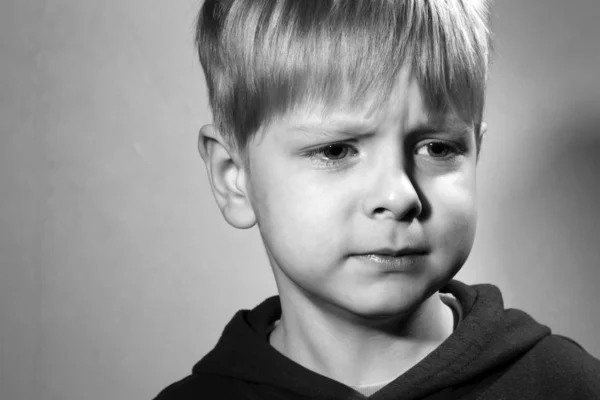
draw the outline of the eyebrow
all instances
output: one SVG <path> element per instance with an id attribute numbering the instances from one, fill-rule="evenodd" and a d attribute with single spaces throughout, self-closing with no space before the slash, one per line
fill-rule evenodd
<path id="1" fill-rule="evenodd" d="M 433 129 L 431 130 L 457 132 L 466 132 L 471 131 L 474 127 L 474 121 L 467 123 L 457 115 L 453 113 L 433 111 L 427 111 L 427 121 L 424 125 Z"/>
<path id="2" fill-rule="evenodd" d="M 338 137 L 342 136 L 357 137 L 369 135 L 373 133 L 377 130 L 377 126 L 373 123 L 352 121 L 352 122 L 335 121 L 331 123 L 300 123 L 292 126 L 292 130 L 307 134 L 315 134 L 328 137 Z M 444 132 L 452 132 L 460 134 L 467 134 L 472 131 L 473 126 L 455 117 L 445 116 L 430 116 L 427 120 L 410 129 L 409 134 L 425 133 Z"/>
<path id="3" fill-rule="evenodd" d="M 308 134 L 316 134 L 328 137 L 334 137 L 345 136 L 356 137 L 369 135 L 375 131 L 377 126 L 372 123 L 356 122 L 345 122 L 338 121 L 331 123 L 302 123 L 292 126 L 293 130 Z"/>
<path id="4" fill-rule="evenodd" d="M 441 120 L 433 121 L 430 120 L 418 125 L 410 131 L 417 133 L 433 133 L 438 132 L 464 134 L 470 134 L 474 128 L 473 124 L 468 124 L 463 121 L 454 119 L 445 119 Z"/>

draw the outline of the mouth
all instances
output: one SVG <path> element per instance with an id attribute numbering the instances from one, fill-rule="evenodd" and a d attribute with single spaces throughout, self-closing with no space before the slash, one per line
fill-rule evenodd
<path id="1" fill-rule="evenodd" d="M 358 254 L 355 257 L 364 262 L 371 265 L 388 270 L 400 271 L 404 271 L 424 262 L 427 255 L 426 251 L 414 249 L 416 250 L 409 250 L 393 251 L 389 250 L 381 251 L 377 251 L 372 253 Z"/>

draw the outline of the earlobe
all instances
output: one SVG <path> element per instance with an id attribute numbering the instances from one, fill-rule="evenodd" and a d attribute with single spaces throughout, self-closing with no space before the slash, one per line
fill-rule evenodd
<path id="1" fill-rule="evenodd" d="M 243 163 L 235 150 L 231 149 L 214 125 L 205 125 L 200 129 L 198 147 L 199 152 L 206 166 L 209 180 L 214 197 L 224 217 L 229 224 L 240 229 L 248 229 L 256 224 L 256 217 L 250 200 L 248 188 L 248 175 Z"/>

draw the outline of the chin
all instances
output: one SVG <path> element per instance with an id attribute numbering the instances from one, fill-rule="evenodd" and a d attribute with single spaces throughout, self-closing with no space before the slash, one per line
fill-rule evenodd
<path id="1" fill-rule="evenodd" d="M 360 295 L 356 293 L 344 304 L 339 304 L 344 308 L 351 313 L 364 318 L 371 319 L 381 319 L 408 313 L 417 308 L 422 302 L 424 293 L 420 291 L 412 284 L 410 289 L 404 290 L 396 285 L 396 288 L 385 288 L 378 290 L 371 288 L 371 290 L 366 290 L 364 294 Z"/>

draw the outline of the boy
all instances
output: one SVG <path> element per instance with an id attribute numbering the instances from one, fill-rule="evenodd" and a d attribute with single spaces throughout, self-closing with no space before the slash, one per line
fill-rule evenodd
<path id="1" fill-rule="evenodd" d="M 482 117 L 489 48 L 488 11 L 483 0 L 206 0 L 199 15 L 197 43 L 208 86 L 215 123 L 201 128 L 199 146 L 216 200 L 227 222 L 240 230 L 258 225 L 280 293 L 250 311 L 240 310 L 225 329 L 218 345 L 195 366 L 191 376 L 164 389 L 158 399 L 571 399 L 600 398 L 600 363 L 573 341 L 555 334 L 522 311 L 504 308 L 499 290 L 493 285 L 467 285 L 453 279 L 470 253 L 475 231 L 475 169 L 484 128 Z"/>

